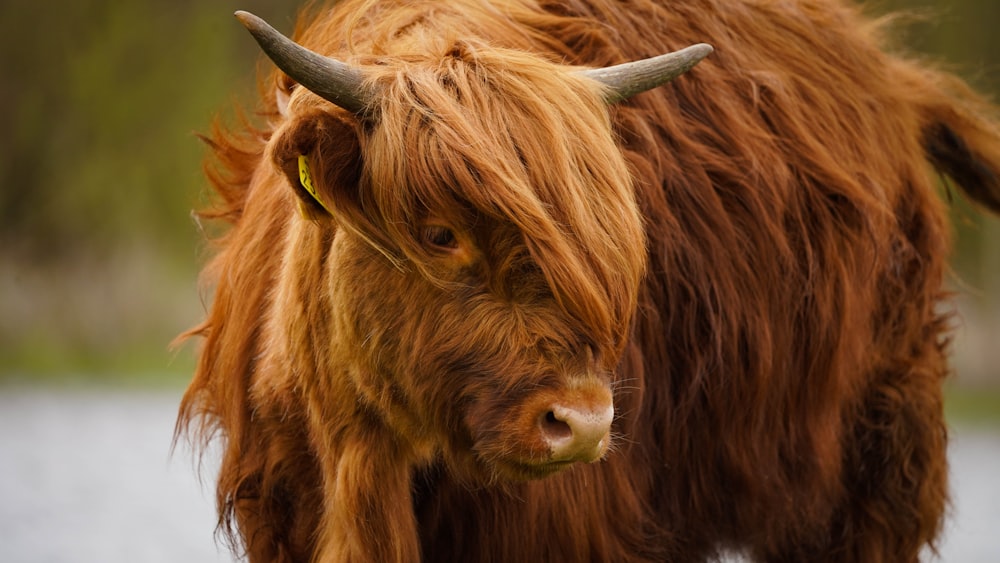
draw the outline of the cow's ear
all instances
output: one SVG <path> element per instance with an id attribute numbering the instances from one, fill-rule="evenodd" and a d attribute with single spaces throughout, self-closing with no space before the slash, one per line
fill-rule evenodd
<path id="1" fill-rule="evenodd" d="M 318 110 L 308 114 L 297 116 L 277 130 L 271 144 L 271 157 L 276 166 L 284 173 L 298 198 L 303 215 L 311 219 L 327 219 L 333 217 L 339 221 L 357 219 L 360 212 L 358 201 L 358 187 L 363 166 L 359 140 L 360 123 L 352 116 Z"/>

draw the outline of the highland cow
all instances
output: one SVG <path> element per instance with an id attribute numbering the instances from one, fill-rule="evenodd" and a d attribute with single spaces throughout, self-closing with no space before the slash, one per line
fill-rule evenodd
<path id="1" fill-rule="evenodd" d="M 221 528 L 252 561 L 704 561 L 732 549 L 758 561 L 905 562 L 934 547 L 947 501 L 946 437 L 941 394 L 950 317 L 943 285 L 949 236 L 936 178 L 947 176 L 987 209 L 1000 210 L 1000 139 L 994 110 L 957 78 L 883 49 L 885 27 L 842 0 L 382 0 L 348 0 L 304 12 L 293 43 L 250 14 L 237 14 L 279 68 L 264 82 L 263 124 L 209 138 L 218 165 L 208 167 L 220 198 L 209 215 L 231 223 L 205 273 L 215 295 L 205 321 L 189 333 L 205 337 L 196 374 L 182 402 L 177 428 L 224 444 L 217 493 Z"/>

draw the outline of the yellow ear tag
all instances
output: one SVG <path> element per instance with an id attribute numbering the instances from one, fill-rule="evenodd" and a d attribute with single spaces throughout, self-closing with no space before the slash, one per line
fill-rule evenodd
<path id="1" fill-rule="evenodd" d="M 313 198 L 317 203 L 331 215 L 334 213 L 322 201 L 319 197 L 313 183 L 312 176 L 308 164 L 307 157 L 301 154 L 298 158 L 299 179 L 302 186 Z M 305 203 L 300 201 L 300 211 L 305 219 L 314 220 L 318 218 L 313 212 Z"/>

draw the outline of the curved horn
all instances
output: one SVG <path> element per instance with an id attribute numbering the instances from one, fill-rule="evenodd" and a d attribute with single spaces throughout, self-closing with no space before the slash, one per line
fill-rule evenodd
<path id="1" fill-rule="evenodd" d="M 667 83 L 690 69 L 703 59 L 713 52 L 713 46 L 702 43 L 690 46 L 681 50 L 650 58 L 609 67 L 580 71 L 581 74 L 604 84 L 609 87 L 605 100 L 610 104 L 620 102 L 637 94 Z"/>
<path id="2" fill-rule="evenodd" d="M 259 17 L 244 11 L 238 11 L 234 14 L 253 36 L 264 52 L 280 69 L 307 89 L 338 106 L 355 113 L 361 113 L 365 109 L 370 98 L 366 93 L 363 87 L 364 76 L 359 70 L 338 60 L 320 55 L 297 44 L 283 35 Z"/>

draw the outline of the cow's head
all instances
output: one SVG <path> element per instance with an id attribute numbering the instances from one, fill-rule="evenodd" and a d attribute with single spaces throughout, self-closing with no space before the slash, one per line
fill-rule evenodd
<path id="1" fill-rule="evenodd" d="M 306 212 L 332 228 L 324 269 L 331 304 L 330 347 L 361 402 L 407 440 L 442 453 L 453 463 L 484 470 L 493 477 L 528 478 L 546 475 L 577 461 L 593 462 L 604 456 L 612 439 L 614 373 L 628 338 L 646 258 L 643 220 L 635 202 L 629 171 L 612 133 L 608 105 L 680 75 L 712 50 L 706 45 L 622 67 L 587 71 L 558 65 L 533 55 L 469 42 L 442 43 L 431 56 L 381 56 L 353 66 L 306 51 L 251 14 L 238 15 L 274 62 L 300 85 L 286 102 L 285 119 L 272 138 L 269 152 L 299 193 Z M 300 180 L 301 163 L 306 161 L 315 194 L 307 193 Z"/>

